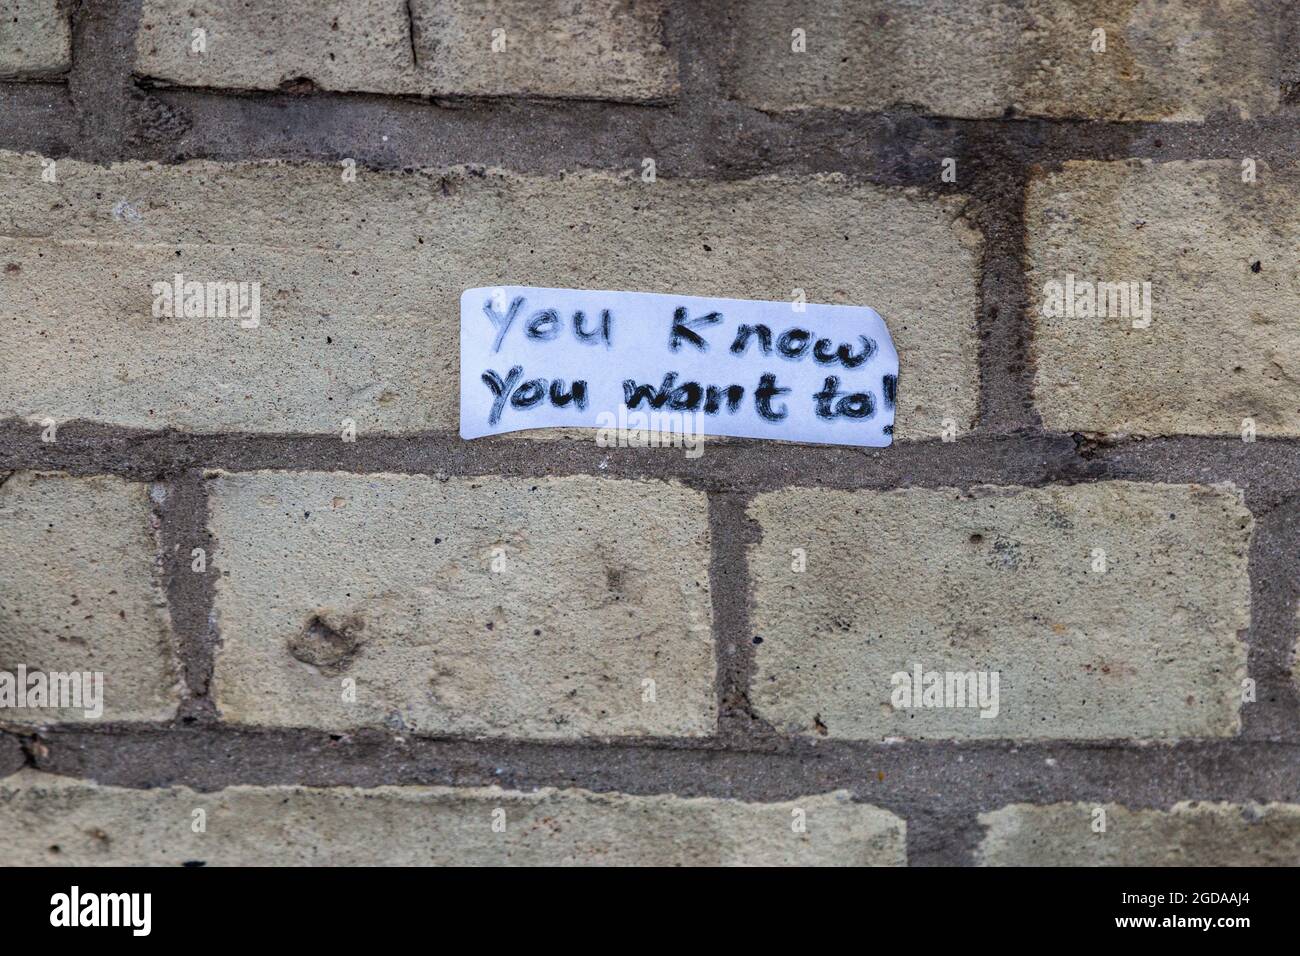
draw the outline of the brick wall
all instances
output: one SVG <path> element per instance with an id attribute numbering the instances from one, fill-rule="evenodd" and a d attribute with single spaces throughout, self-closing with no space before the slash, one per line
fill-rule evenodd
<path id="1" fill-rule="evenodd" d="M 103 672 L 104 711 L 0 709 L 0 863 L 860 863 L 877 865 L 1076 863 L 1300 863 L 1300 562 L 1300 259 L 1300 8 L 1282 0 L 972 3 L 580 2 L 312 2 L 0 0 L 0 670 Z M 465 443 L 457 435 L 457 315 L 461 289 L 500 283 L 603 288 L 870 305 L 886 318 L 902 359 L 896 443 L 886 450 L 719 439 L 693 459 L 676 449 L 605 448 L 583 432 L 523 433 Z M 154 317 L 152 284 L 176 273 L 261 283 L 263 322 Z M 915 668 L 999 676 L 997 710 L 899 705 L 892 676 Z M 1050 289 L 1076 281 L 1146 285 L 1149 314 L 1053 310 Z"/>

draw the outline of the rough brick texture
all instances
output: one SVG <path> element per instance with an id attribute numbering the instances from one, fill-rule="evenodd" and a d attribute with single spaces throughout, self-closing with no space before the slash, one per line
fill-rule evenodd
<path id="1" fill-rule="evenodd" d="M 371 789 L 237 786 L 208 794 L 181 788 L 135 790 L 89 785 L 25 770 L 0 784 L 0 863 L 26 865 L 154 865 L 201 861 L 211 865 L 659 865 L 904 865 L 905 823 L 889 812 L 853 801 L 842 791 L 780 803 L 761 804 L 719 799 L 601 794 L 575 789 L 546 789 L 525 793 L 497 788 L 383 787 Z M 196 808 L 206 811 L 206 833 L 195 834 L 191 826 Z"/>
<path id="2" fill-rule="evenodd" d="M 1248 418 L 1258 435 L 1300 435 L 1300 337 L 1293 320 L 1300 306 L 1300 276 L 1294 257 L 1300 238 L 1300 166 L 1256 164 L 1256 182 L 1244 182 L 1242 161 L 1179 161 L 1071 162 L 1058 172 L 1040 173 L 1031 183 L 1027 202 L 1028 290 L 1035 323 L 1035 399 L 1046 427 L 1056 430 L 1124 434 L 1241 434 Z M 1081 303 L 1073 315 L 1045 316 L 1047 283 L 1066 283 L 1069 273 L 1079 282 L 1150 283 L 1150 326 L 1142 329 L 1112 305 L 1106 317 L 1089 317 Z"/>
<path id="3" fill-rule="evenodd" d="M 546 0 L 260 0 L 144 0 L 137 41 L 137 73 L 184 86 L 271 90 L 308 81 L 320 89 L 434 96 L 486 96 L 509 95 L 643 101 L 667 100 L 677 93 L 675 60 L 662 44 L 662 2 Z M 203 30 L 203 52 L 195 52 L 194 30 Z"/>
<path id="4" fill-rule="evenodd" d="M 27 761 L 18 737 L 0 734 L 0 778 L 18 771 Z"/>
<path id="5" fill-rule="evenodd" d="M 1180 802 L 1167 811 L 1081 803 L 1040 806 L 1017 804 L 978 816 L 986 831 L 976 857 L 984 865 L 1069 866 L 1300 866 L 1300 806 L 1285 804 L 1250 805 Z M 1105 809 L 1105 832 L 1093 831 L 1098 805 Z"/>
<path id="6" fill-rule="evenodd" d="M 758 497 L 749 511 L 762 528 L 762 540 L 750 549 L 754 591 L 753 632 L 760 637 L 752 695 L 757 713 L 784 731 L 842 738 L 1149 738 L 1219 736 L 1236 733 L 1246 650 L 1241 637 L 1250 620 L 1246 556 L 1252 518 L 1230 489 L 1116 482 L 1040 489 L 904 490 L 879 493 L 789 489 Z M 891 677 L 919 665 L 926 671 L 998 671 L 1000 703 L 995 717 L 973 708 L 894 708 Z M 806 549 L 807 570 L 792 571 L 795 548 Z M 1096 571 L 1097 549 L 1104 550 L 1105 571 Z"/>
<path id="7" fill-rule="evenodd" d="M 57 0 L 0 0 L 0 79 L 49 78 L 69 69 L 71 44 L 69 23 Z"/>
<path id="8" fill-rule="evenodd" d="M 361 172 L 356 182 L 343 182 L 340 167 L 192 163 L 176 167 L 126 163 L 106 169 L 60 160 L 57 183 L 41 183 L 35 156 L 0 156 L 0 261 L 0 348 L 29 358 L 0 385 L 0 417 L 87 419 L 120 425 L 205 431 L 338 432 L 347 416 L 361 433 L 457 427 L 459 297 L 463 289 L 506 281 L 537 286 L 629 289 L 784 300 L 801 287 L 810 301 L 869 303 L 886 318 L 897 348 L 910 356 L 900 381 L 897 434 L 902 438 L 937 437 L 949 418 L 964 432 L 975 414 L 975 233 L 956 216 L 961 203 L 823 177 L 710 184 L 583 174 L 554 178 L 456 170 L 401 175 Z M 245 330 L 236 319 L 155 319 L 152 286 L 179 273 L 198 281 L 261 281 L 261 325 Z"/>
<path id="9" fill-rule="evenodd" d="M 20 663 L 30 672 L 103 672 L 103 720 L 161 720 L 174 715 L 179 697 L 168 610 L 156 571 L 157 550 L 149 486 L 108 476 L 79 478 L 21 471 L 0 485 L 0 670 L 16 675 Z M 18 725 L 87 721 L 86 709 L 4 708 L 0 720 Z"/>
<path id="10" fill-rule="evenodd" d="M 1300 745 L 1300 339 L 1300 0 L 52 0 L 0 1 L 0 863 L 981 863 L 1296 862 Z M 883 315 L 900 357 L 895 443 L 886 449 L 718 438 L 698 458 L 678 448 L 609 447 L 589 428 L 459 437 L 459 319 L 462 290 L 505 284 L 866 305 Z M 5 708 L 5 676 L 20 665 L 105 672 L 106 719 Z M 178 277 L 202 285 L 212 312 L 257 289 L 257 316 L 162 309 Z M 1074 312 L 1053 311 L 1046 289 L 1070 285 Z M 1106 836 L 1090 830 L 1095 806 L 1110 810 Z"/>
<path id="11" fill-rule="evenodd" d="M 714 654 L 710 631 L 707 508 L 703 494 L 658 482 L 632 482 L 587 478 L 446 480 L 421 476 L 263 473 L 216 477 L 210 484 L 220 578 L 215 607 L 224 642 L 216 667 L 216 698 L 225 719 L 256 724 L 332 727 L 376 726 L 401 731 L 535 737 L 710 734 L 714 719 Z M 340 681 L 355 679 L 356 703 L 344 701 Z"/>
<path id="12" fill-rule="evenodd" d="M 837 0 L 801 11 L 779 0 L 745 0 L 733 17 L 734 33 L 726 78 L 734 96 L 765 111 L 818 107 L 878 110 L 907 105 L 928 113 L 959 117 L 998 117 L 1009 114 L 1125 120 L 1201 120 L 1214 113 L 1257 117 L 1275 111 L 1281 102 L 1280 68 L 1294 57 L 1286 45 L 1282 5 L 1254 0 L 1104 0 L 1082 6 L 1068 0 L 1030 0 L 1023 4 L 926 0 L 904 6 L 884 0 Z M 795 29 L 805 30 L 806 51 L 794 52 Z M 1094 30 L 1105 30 L 1105 52 L 1094 52 Z"/>

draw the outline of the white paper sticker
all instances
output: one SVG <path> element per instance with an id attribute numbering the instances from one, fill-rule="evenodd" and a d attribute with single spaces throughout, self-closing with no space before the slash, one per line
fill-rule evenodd
<path id="1" fill-rule="evenodd" d="M 468 439 L 516 430 L 551 427 L 621 428 L 879 447 L 891 444 L 898 368 L 897 354 L 883 319 L 869 307 L 744 300 L 643 293 L 504 286 L 469 289 L 461 297 L 461 437 Z"/>

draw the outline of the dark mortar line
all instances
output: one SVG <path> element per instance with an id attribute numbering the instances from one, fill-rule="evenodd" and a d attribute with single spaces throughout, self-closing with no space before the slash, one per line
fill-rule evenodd
<path id="1" fill-rule="evenodd" d="M 1257 517 L 1300 493 L 1300 443 L 1293 439 L 1262 438 L 1250 443 L 1228 436 L 1180 436 L 1134 439 L 1101 443 L 1080 437 L 1079 452 L 1090 468 L 1108 479 L 1153 482 L 1210 484 L 1229 481 L 1245 491 L 1248 506 Z"/>
<path id="2" fill-rule="evenodd" d="M 970 811 L 950 806 L 908 808 L 905 814 L 906 824 L 906 847 L 908 866 L 974 866 L 977 850 L 986 829 L 978 822 L 978 811 Z"/>
<path id="3" fill-rule="evenodd" d="M 1027 179 L 1022 167 L 995 144 L 988 144 L 975 171 L 977 197 L 971 212 L 982 233 L 979 272 L 977 319 L 979 381 L 977 427 L 981 432 L 1004 433 L 1019 431 L 1041 432 L 1041 421 L 1033 402 L 1033 371 L 1030 360 L 1030 340 L 1032 329 L 1025 274 L 1025 206 Z M 956 171 L 959 183 L 963 174 L 960 162 Z"/>
<path id="4" fill-rule="evenodd" d="M 1204 159 L 1225 159 L 1240 160 L 1248 156 L 1271 163 L 1292 163 L 1300 141 L 1300 115 L 1284 110 L 1276 115 L 1259 119 L 1245 120 L 1229 117 L 1213 117 L 1203 122 L 1044 121 L 1030 135 L 1018 136 L 1013 120 L 1007 134 L 1017 143 L 1029 165 L 1054 170 L 1069 161 L 1114 161 L 1126 159 L 1147 159 L 1159 162 Z"/>
<path id="5" fill-rule="evenodd" d="M 710 493 L 709 498 L 710 561 L 710 581 L 713 609 L 713 638 L 717 663 L 716 686 L 718 713 L 716 735 L 721 742 L 744 746 L 756 728 L 765 728 L 766 724 L 752 712 L 749 694 L 754 660 L 752 634 L 749 621 L 749 583 L 748 546 L 759 538 L 757 525 L 745 514 L 750 497 L 739 493 Z"/>
<path id="6" fill-rule="evenodd" d="M 316 731 L 237 728 L 217 725 L 161 728 L 84 728 L 43 728 L 28 745 L 37 769 L 107 784 L 139 788 L 182 785 L 205 791 L 236 785 L 380 786 L 395 785 L 499 786 L 521 789 L 552 786 L 641 794 L 671 792 L 684 796 L 715 796 L 762 801 L 784 800 L 841 789 L 901 815 L 933 813 L 948 821 L 1018 802 L 1095 801 L 1164 809 L 1181 800 L 1224 800 L 1234 802 L 1300 802 L 1300 742 L 1249 741 L 1240 738 L 1141 744 L 1126 740 L 1085 742 L 868 742 L 792 740 L 768 751 L 724 748 L 710 741 L 651 740 L 637 743 L 591 740 L 560 742 L 400 738 L 374 731 L 330 734 Z"/>
<path id="7" fill-rule="evenodd" d="M 595 101 L 495 101 L 475 110 L 357 95 L 282 96 L 273 106 L 262 98 L 169 89 L 149 97 L 172 112 L 186 130 L 170 140 L 161 138 L 147 157 L 168 163 L 194 158 L 234 161 L 265 159 L 330 160 L 352 157 L 363 167 L 386 169 L 463 164 L 502 166 L 524 172 L 549 172 L 577 168 L 638 168 L 641 157 L 656 156 L 661 175 L 728 180 L 766 174 L 838 173 L 891 185 L 932 186 L 941 156 L 955 156 L 967 166 L 976 158 L 959 150 L 968 135 L 1000 140 L 1026 164 L 1053 168 L 1068 160 L 1255 158 L 1284 163 L 1297 147 L 1295 137 L 1273 125 L 1157 129 L 1141 124 L 1123 124 L 1101 136 L 1083 136 L 1069 127 L 1038 130 L 1039 145 L 1024 142 L 1035 138 L 1000 121 L 958 121 L 966 136 L 942 121 L 909 114 L 861 117 L 764 117 L 728 102 L 702 128 L 690 115 L 672 109 Z M 234 125 L 250 130 L 247 139 L 235 145 L 219 132 Z M 915 138 L 898 140 L 900 129 L 917 131 Z M 388 133 L 388 142 L 373 134 L 378 127 Z"/>
<path id="8" fill-rule="evenodd" d="M 1283 6 L 1287 13 L 1279 22 L 1279 49 L 1295 51 L 1300 49 L 1300 0 L 1293 0 Z M 1300 58 L 1293 55 L 1289 64 L 1283 66 L 1282 74 L 1279 78 L 1283 103 L 1295 107 L 1300 106 Z"/>
<path id="9" fill-rule="evenodd" d="M 150 159 L 169 163 L 198 158 L 229 162 L 274 159 L 327 162 L 351 157 L 363 168 L 389 170 L 462 164 L 500 166 L 523 172 L 551 173 L 576 168 L 639 170 L 642 157 L 655 157 L 660 175 L 726 180 L 769 174 L 842 173 L 850 179 L 934 189 L 943 157 L 957 158 L 959 168 L 978 168 L 986 158 L 973 150 L 991 148 L 1020 167 L 1053 169 L 1070 160 L 1255 158 L 1267 162 L 1289 162 L 1300 149 L 1300 126 L 1295 117 L 1179 123 L 993 119 L 967 120 L 923 115 L 907 110 L 865 113 L 820 110 L 768 115 L 731 101 L 685 96 L 673 105 L 511 97 L 426 99 L 365 93 L 280 93 L 149 86 L 118 77 L 94 59 L 82 61 L 69 80 L 79 111 L 91 123 L 84 140 L 63 144 L 57 152 L 101 162 L 125 159 Z M 30 148 L 31 131 L 18 118 L 0 116 L 0 148 Z M 120 34 L 120 24 L 91 17 L 89 35 Z M 227 135 L 232 127 L 242 131 L 237 142 Z M 52 84 L 6 84 L 14 89 Z"/>
<path id="10" fill-rule="evenodd" d="M 76 475 L 111 474 L 135 480 L 152 480 L 196 468 L 233 471 L 271 470 L 417 474 L 471 478 L 578 475 L 671 480 L 702 490 L 755 492 L 790 487 L 874 488 L 919 487 L 967 487 L 985 483 L 1035 486 L 1055 481 L 1084 480 L 1101 468 L 1082 460 L 1070 435 L 969 436 L 953 442 L 934 440 L 899 443 L 888 449 L 728 440 L 705 444 L 702 457 L 689 459 L 678 449 L 600 447 L 592 440 L 515 438 L 506 435 L 467 443 L 454 432 L 429 432 L 403 436 L 360 436 L 350 444 L 331 436 L 197 435 L 168 432 L 143 432 L 77 423 L 61 424 L 57 443 L 41 443 L 39 426 L 0 423 L 0 469 L 56 470 Z"/>
<path id="11" fill-rule="evenodd" d="M 720 38 L 728 36 L 726 3 L 700 3 L 695 0 L 675 0 L 667 6 L 665 19 L 661 26 L 663 43 L 670 53 L 676 53 L 679 93 L 674 103 L 677 109 L 703 120 L 716 111 L 717 104 L 725 99 L 722 87 L 723 64 L 718 45 Z"/>
<path id="12" fill-rule="evenodd" d="M 68 78 L 68 88 L 78 125 L 77 139 L 72 145 L 71 155 L 102 162 L 128 157 L 128 146 L 141 106 L 130 79 L 130 65 L 133 54 L 134 32 L 138 20 L 139 0 L 108 2 L 92 0 L 75 0 L 68 5 L 72 42 L 72 58 Z"/>
<path id="13" fill-rule="evenodd" d="M 37 759 L 31 748 L 29 741 L 20 732 L 12 732 L 0 727 L 0 780 L 7 775 L 29 767 L 35 767 Z"/>
<path id="14" fill-rule="evenodd" d="M 217 637 L 211 621 L 217 571 L 215 566 L 216 548 L 209 526 L 209 517 L 205 483 L 200 472 L 192 471 L 161 484 L 166 496 L 157 508 L 161 521 L 162 564 L 174 639 L 185 690 L 177 717 L 184 722 L 218 720 L 217 711 L 209 695 Z M 194 548 L 203 549 L 203 572 L 194 571 Z"/>
<path id="15" fill-rule="evenodd" d="M 15 84 L 0 84 L 0 128 L 3 132 L 4 148 L 21 153 L 32 153 L 50 157 L 70 154 L 78 136 L 78 123 L 67 85 L 33 87 Z M 37 180 L 38 172 L 33 172 L 33 181 Z"/>
<path id="16" fill-rule="evenodd" d="M 1246 490 L 1249 505 L 1257 515 L 1300 492 L 1300 438 L 1265 438 L 1248 443 L 1226 436 L 1192 436 L 1122 440 L 1103 445 L 1076 435 L 1025 430 L 1005 435 L 971 434 L 949 443 L 941 440 L 900 441 L 885 449 L 727 439 L 705 442 L 702 457 L 690 460 L 677 448 L 608 448 L 586 439 L 501 436 L 465 442 L 452 430 L 359 436 L 352 443 L 324 434 L 192 433 L 144 430 L 73 421 L 60 424 L 57 443 L 40 441 L 41 425 L 12 420 L 0 422 L 0 470 L 55 470 L 77 475 L 112 474 L 135 480 L 157 480 L 193 469 L 382 472 L 460 477 L 589 475 L 674 480 L 703 490 L 757 492 L 790 487 L 864 488 L 941 487 L 968 488 L 981 483 L 1030 486 L 1110 480 L 1207 484 L 1230 482 Z"/>
<path id="17" fill-rule="evenodd" d="M 185 132 L 160 146 L 153 158 L 166 162 L 202 159 L 230 162 L 273 159 L 320 162 L 353 159 L 363 169 L 389 171 L 462 165 L 509 168 L 521 172 L 550 173 L 582 168 L 640 173 L 643 157 L 655 157 L 659 176 L 707 175 L 714 144 L 696 145 L 697 135 L 686 115 L 672 108 L 594 100 L 549 100 L 510 98 L 420 100 L 371 94 L 230 94 L 178 88 L 151 90 L 151 96 L 185 120 Z M 234 143 L 223 131 L 238 127 L 244 134 Z"/>
<path id="18" fill-rule="evenodd" d="M 1294 572 L 1295 556 L 1300 547 L 1300 495 L 1257 515 L 1250 545 L 1249 565 L 1251 592 L 1250 627 L 1245 637 L 1248 647 L 1247 676 L 1256 683 L 1254 702 L 1242 702 L 1242 737 L 1258 739 L 1294 739 L 1300 731 L 1300 695 L 1293 671 L 1300 625 L 1297 615 L 1299 582 Z"/>

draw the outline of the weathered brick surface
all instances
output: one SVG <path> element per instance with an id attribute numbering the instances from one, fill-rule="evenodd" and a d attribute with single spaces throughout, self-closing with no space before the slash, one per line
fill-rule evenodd
<path id="1" fill-rule="evenodd" d="M 1280 104 L 1279 70 L 1294 59 L 1284 40 L 1285 7 L 1262 0 L 1103 0 L 1082 6 L 1067 0 L 1030 0 L 1022 4 L 925 0 L 903 6 L 884 0 L 836 0 L 803 10 L 777 0 L 745 0 L 734 17 L 727 81 L 735 98 L 768 111 L 814 107 L 880 110 L 907 104 L 928 113 L 960 117 L 1000 117 L 1007 114 L 1125 120 L 1201 120 L 1214 113 L 1253 117 L 1273 112 Z M 805 30 L 806 52 L 792 52 L 792 30 Z M 1092 32 L 1105 29 L 1106 52 L 1092 52 Z"/>
<path id="2" fill-rule="evenodd" d="M 20 376 L 1 386 L 3 415 L 62 421 L 81 419 L 145 428 L 171 427 L 199 431 L 309 431 L 341 434 L 344 418 L 352 418 L 360 434 L 451 425 L 457 374 L 454 352 L 438 349 L 438 331 L 428 326 L 421 288 L 388 265 L 366 264 L 356 251 L 246 245 L 236 246 L 0 238 L 0 258 L 11 271 L 0 278 L 0 340 L 21 350 Z M 176 273 L 200 281 L 255 281 L 263 284 L 259 328 L 243 329 L 238 318 L 153 318 L 153 282 L 171 283 Z"/>
<path id="3" fill-rule="evenodd" d="M 21 471 L 0 485 L 0 670 L 15 674 L 20 663 L 30 671 L 103 672 L 104 720 L 161 720 L 174 715 L 179 697 L 166 601 L 158 581 L 149 487 L 108 476 L 81 478 Z M 19 725 L 87 720 L 85 709 L 0 709 L 0 721 Z"/>
<path id="4" fill-rule="evenodd" d="M 715 725 L 714 652 L 710 632 L 707 505 L 703 494 L 670 484 L 575 477 L 551 479 L 436 479 L 423 476 L 257 473 L 217 476 L 210 482 L 219 579 L 215 607 L 223 641 L 216 667 L 216 702 L 227 720 L 259 724 L 340 728 L 374 726 L 425 733 L 534 737 L 709 734 Z M 343 700 L 341 681 L 356 682 L 356 703 Z"/>
<path id="5" fill-rule="evenodd" d="M 964 431 L 974 419 L 978 376 L 974 328 L 977 244 L 973 230 L 955 216 L 959 203 L 825 177 L 709 183 L 663 179 L 650 183 L 591 172 L 556 178 L 452 170 L 401 175 L 359 171 L 357 182 L 342 182 L 340 167 L 278 164 L 120 164 L 106 169 L 61 159 L 56 184 L 41 183 L 37 158 L 0 153 L 0 348 L 25 360 L 0 385 L 0 417 L 87 419 L 122 425 L 202 431 L 337 432 L 349 416 L 361 432 L 454 428 L 457 424 L 459 295 L 465 288 L 507 281 L 542 286 L 631 289 L 783 300 L 802 287 L 809 301 L 869 304 L 885 317 L 900 353 L 908 356 L 899 384 L 898 437 L 938 437 L 949 417 Z M 179 273 L 200 281 L 261 281 L 261 326 L 245 330 L 233 319 L 155 319 L 151 284 Z"/>
<path id="6" fill-rule="evenodd" d="M 758 713 L 785 731 L 842 738 L 1150 738 L 1218 736 L 1236 733 L 1250 609 L 1246 559 L 1252 519 L 1237 495 L 1224 488 L 1107 482 L 1037 489 L 984 487 L 966 494 L 953 490 L 908 489 L 881 493 L 791 489 L 758 497 L 749 510 L 762 528 L 762 541 L 750 548 L 757 665 L 751 696 Z M 893 708 L 891 676 L 919 664 L 927 671 L 999 671 L 998 716 L 983 719 L 975 708 Z M 807 570 L 791 570 L 795 548 L 806 549 Z M 1106 571 L 1094 573 L 1095 549 L 1105 550 Z"/>
<path id="7" fill-rule="evenodd" d="M 0 686 L 14 668 L 101 670 L 109 681 L 106 717 L 0 709 L 0 863 L 1299 863 L 1300 628 L 1294 584 L 1300 423 L 1300 271 L 1300 30 L 1296 0 L 824 0 L 0 0 Z M 895 448 L 869 450 L 720 439 L 706 457 L 597 447 L 590 428 L 459 439 L 459 311 L 464 288 L 511 284 L 872 305 L 886 319 L 901 361 Z M 175 279 L 258 287 L 260 320 L 158 314 L 157 289 Z M 1102 285 L 1090 314 L 1047 310 L 1047 284 Z M 1122 284 L 1149 282 L 1152 323 L 1106 312 Z M 186 571 L 193 546 L 208 549 L 204 573 Z M 60 423 L 56 444 L 39 440 L 45 418 Z M 1105 835 L 1091 831 L 1098 803 L 1109 811 Z"/>
<path id="8" fill-rule="evenodd" d="M 270 90 L 305 79 L 326 90 L 428 95 L 507 95 L 645 101 L 667 100 L 677 94 L 676 60 L 663 44 L 664 3 L 611 0 L 593 3 L 570 0 L 290 0 L 145 0 L 137 36 L 137 73 L 179 85 Z M 205 30 L 206 52 L 193 52 L 193 30 Z"/>
<path id="9" fill-rule="evenodd" d="M 15 772 L 24 766 L 26 758 L 18 738 L 10 735 L 0 734 L 0 778 Z"/>
<path id="10" fill-rule="evenodd" d="M 0 0 L 0 79 L 46 78 L 66 71 L 70 65 L 70 30 L 67 18 L 61 11 L 58 0 Z"/>
<path id="11" fill-rule="evenodd" d="M 1300 238 L 1300 166 L 1256 166 L 1257 182 L 1244 184 L 1241 160 L 1156 162 L 1070 162 L 1059 171 L 1036 175 L 1030 186 L 1027 203 L 1028 288 L 1035 325 L 1033 348 L 1036 360 L 1035 400 L 1047 428 L 1063 431 L 1132 434 L 1239 434 L 1251 418 L 1259 435 L 1300 435 L 1300 335 L 1293 320 L 1300 307 L 1300 275 L 1294 257 Z M 1070 273 L 1076 282 L 1151 283 L 1150 327 L 1134 329 L 1132 317 L 1045 316 L 1044 287 L 1051 282 L 1065 284 Z"/>
<path id="12" fill-rule="evenodd" d="M 548 788 L 526 793 L 495 788 L 379 787 L 375 789 L 235 786 L 209 794 L 181 788 L 134 790 L 99 786 L 24 770 L 0 783 L 0 863 L 24 865 L 157 865 L 199 861 L 214 865 L 904 865 L 905 822 L 885 810 L 854 802 L 843 790 L 779 803 L 749 803 L 725 799 L 642 796 Z M 195 809 L 206 813 L 206 833 L 191 832 Z M 795 810 L 800 810 L 805 832 L 794 832 Z M 504 820 L 505 831 L 493 831 L 494 820 Z"/>
<path id="13" fill-rule="evenodd" d="M 1130 809 L 1112 804 L 1066 803 L 1043 806 L 1017 804 L 978 816 L 986 831 L 976 857 L 982 865 L 1072 866 L 1300 866 L 1300 806 L 1287 804 L 1243 805 L 1207 802 L 1180 802 L 1168 810 Z M 1094 811 L 1099 806 L 1105 809 L 1105 833 L 1093 832 Z"/>

